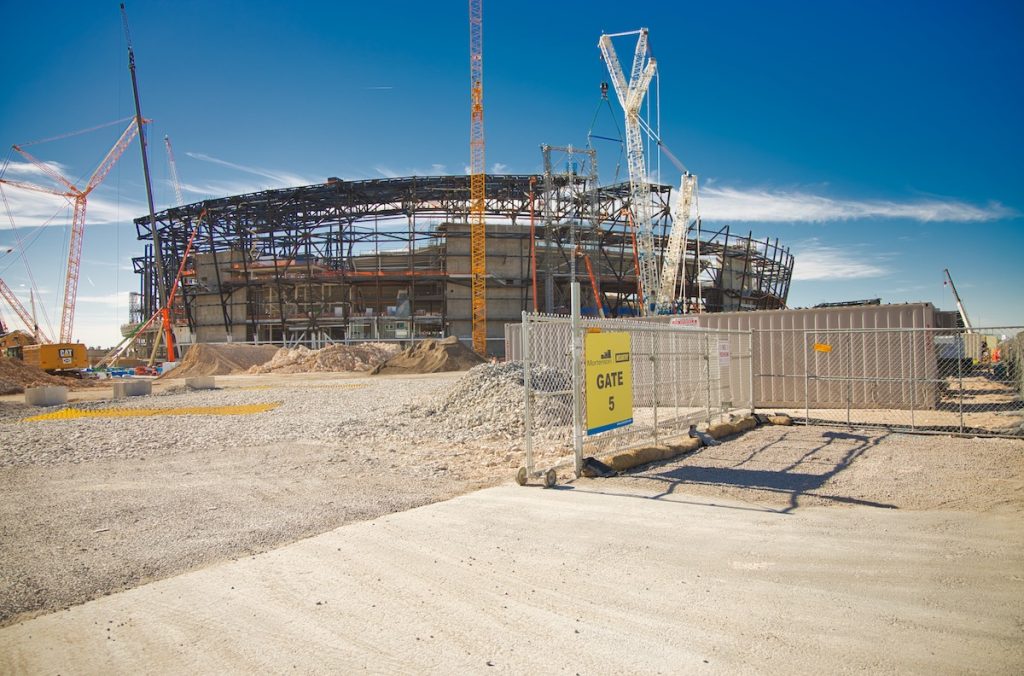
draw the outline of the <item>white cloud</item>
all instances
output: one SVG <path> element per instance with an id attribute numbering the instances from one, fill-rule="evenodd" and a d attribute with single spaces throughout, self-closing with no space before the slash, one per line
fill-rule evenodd
<path id="1" fill-rule="evenodd" d="M 874 260 L 863 254 L 858 254 L 856 249 L 832 247 L 820 244 L 817 240 L 810 240 L 806 242 L 795 244 L 792 249 L 795 260 L 793 275 L 794 281 L 831 280 L 878 277 L 888 275 L 888 270 Z"/>
<path id="2" fill-rule="evenodd" d="M 1017 212 L 996 202 L 981 206 L 950 199 L 932 198 L 910 201 L 838 199 L 799 191 L 758 189 L 744 190 L 736 188 L 704 185 L 700 190 L 699 197 L 701 214 L 705 219 L 734 222 L 822 222 L 872 218 L 881 219 L 906 219 L 924 222 L 981 222 L 1016 216 Z"/>
<path id="3" fill-rule="evenodd" d="M 495 174 L 503 174 L 508 169 L 508 165 L 499 162 L 495 162 L 492 166 L 491 172 Z"/>
<path id="4" fill-rule="evenodd" d="M 44 187 L 50 187 L 52 180 L 48 174 L 40 167 L 33 163 L 21 161 L 12 161 L 7 164 L 4 177 L 8 179 L 10 174 L 18 178 L 11 180 L 25 180 L 32 179 L 32 182 L 46 183 Z M 64 164 L 53 161 L 40 162 L 50 170 L 62 176 L 66 174 L 68 169 Z M 45 178 L 42 182 L 35 179 L 42 179 Z M 57 183 L 52 185 L 56 187 Z"/>
<path id="5" fill-rule="evenodd" d="M 120 308 L 124 308 L 126 314 L 127 312 L 130 292 L 126 291 L 96 295 L 77 295 L 76 303 L 82 303 L 96 305 L 105 305 Z"/>
<path id="6" fill-rule="evenodd" d="M 387 178 L 395 178 L 400 177 L 398 173 L 387 167 L 382 166 L 378 166 L 374 168 L 376 172 Z"/>
<path id="7" fill-rule="evenodd" d="M 271 184 L 263 186 L 271 188 L 292 187 L 311 184 L 317 181 L 301 175 L 259 167 L 254 167 L 231 162 L 200 153 L 186 152 L 186 155 L 194 159 L 226 167 L 265 178 L 270 180 Z"/>
<path id="8" fill-rule="evenodd" d="M 15 227 L 26 227 L 49 226 L 65 227 L 70 225 L 72 214 L 71 202 L 63 197 L 30 191 L 10 186 L 0 186 L 6 199 L 6 206 L 9 210 L 9 218 L 7 213 L 0 215 L 0 227 L 9 227 L 12 220 Z M 108 199 L 102 187 L 89 195 L 87 202 L 86 219 L 86 226 L 126 222 L 138 213 L 142 213 L 147 209 L 143 203 L 122 199 Z"/>

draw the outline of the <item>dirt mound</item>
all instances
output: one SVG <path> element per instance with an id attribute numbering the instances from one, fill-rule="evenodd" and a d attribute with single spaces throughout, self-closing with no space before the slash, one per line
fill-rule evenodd
<path id="1" fill-rule="evenodd" d="M 221 375 L 247 372 L 251 367 L 265 363 L 277 353 L 278 347 L 271 345 L 253 345 L 226 343 L 194 344 L 178 366 L 160 377 L 162 379 L 184 378 L 188 376 Z"/>
<path id="2" fill-rule="evenodd" d="M 420 342 L 389 359 L 373 370 L 373 374 L 407 374 L 430 373 L 467 370 L 483 362 L 480 357 L 459 342 L 457 337 L 451 336 L 440 340 L 429 339 Z"/>
<path id="3" fill-rule="evenodd" d="M 26 364 L 22 360 L 0 356 L 0 395 L 23 393 L 25 388 L 32 387 L 55 385 L 65 386 L 71 389 L 81 389 L 91 387 L 97 384 L 97 381 L 82 380 L 77 378 L 54 376 L 34 366 Z"/>
<path id="4" fill-rule="evenodd" d="M 392 343 L 360 343 L 350 345 L 338 344 L 315 350 L 300 346 L 293 348 L 280 348 L 268 362 L 249 368 L 249 373 L 287 373 L 367 371 L 381 364 L 401 350 L 398 346 Z"/>

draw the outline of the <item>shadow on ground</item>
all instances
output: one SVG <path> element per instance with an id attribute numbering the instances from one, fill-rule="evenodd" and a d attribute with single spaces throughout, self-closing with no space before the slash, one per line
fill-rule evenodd
<path id="1" fill-rule="evenodd" d="M 641 483 L 655 482 L 663 487 L 655 495 L 643 496 L 650 499 L 665 499 L 688 486 L 706 486 L 785 495 L 788 505 L 776 512 L 787 513 L 799 508 L 801 497 L 812 496 L 823 501 L 890 509 L 897 509 L 896 505 L 832 494 L 825 488 L 831 480 L 849 467 L 866 452 L 881 443 L 890 433 L 884 432 L 872 436 L 835 431 L 826 431 L 808 448 L 806 440 L 791 440 L 788 432 L 749 451 L 742 458 L 728 457 L 724 446 L 705 447 L 682 458 L 652 465 L 639 472 L 622 475 L 619 479 Z"/>

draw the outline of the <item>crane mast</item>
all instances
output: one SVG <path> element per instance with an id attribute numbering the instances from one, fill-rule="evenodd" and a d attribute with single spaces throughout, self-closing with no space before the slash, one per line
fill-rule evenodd
<path id="1" fill-rule="evenodd" d="M 676 289 L 678 282 L 681 264 L 685 256 L 687 234 L 688 234 L 693 203 L 697 185 L 697 176 L 685 171 L 681 181 L 679 195 L 672 211 L 672 219 L 673 223 L 668 243 L 663 256 L 661 283 L 657 296 L 658 312 L 669 313 L 675 311 L 677 298 Z"/>
<path id="2" fill-rule="evenodd" d="M 656 295 L 660 287 L 653 233 L 653 214 L 641 133 L 640 110 L 651 81 L 656 71 L 656 60 L 647 54 L 648 29 L 642 28 L 637 31 L 614 34 L 603 34 L 599 40 L 599 46 L 607 66 L 618 99 L 625 113 L 626 146 L 630 183 L 631 200 L 638 243 L 637 257 L 640 275 L 641 315 L 649 315 L 655 306 Z M 612 38 L 634 34 L 638 36 L 629 82 L 627 82 L 612 43 Z"/>
<path id="3" fill-rule="evenodd" d="M 483 356 L 487 351 L 486 296 L 486 233 L 485 214 L 486 190 L 484 126 L 483 119 L 483 59 L 482 36 L 482 0 L 469 0 L 471 91 L 470 185 L 470 207 L 469 211 L 470 229 L 472 340 L 474 351 Z"/>

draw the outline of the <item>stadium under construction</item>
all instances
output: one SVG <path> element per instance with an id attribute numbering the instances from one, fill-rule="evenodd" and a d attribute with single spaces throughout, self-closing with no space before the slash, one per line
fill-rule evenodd
<path id="1" fill-rule="evenodd" d="M 182 283 L 172 308 L 172 319 L 179 342 L 269 342 L 317 346 L 336 341 L 456 336 L 468 343 L 471 332 L 470 175 L 348 181 L 331 178 L 320 184 L 232 196 L 167 209 L 154 216 L 165 284 L 169 287 L 180 268 Z M 502 353 L 505 323 L 520 321 L 522 311 L 568 312 L 570 280 L 582 283 L 583 313 L 619 317 L 639 315 L 637 241 L 632 225 L 629 182 L 598 187 L 595 178 L 568 166 L 563 174 L 550 171 L 537 175 L 487 175 L 486 180 L 486 291 L 488 352 Z M 674 313 L 693 313 L 784 308 L 795 262 L 788 248 L 777 240 L 737 232 L 728 226 L 709 228 L 696 220 L 688 226 L 674 299 Z M 153 226 L 147 216 L 135 220 L 139 239 L 146 242 L 145 254 L 133 260 L 142 288 L 132 297 L 130 322 L 121 328 L 126 336 L 159 309 Z M 660 263 L 672 228 L 671 186 L 651 184 L 655 249 Z M 142 335 L 136 349 L 149 350 L 157 327 Z"/>

